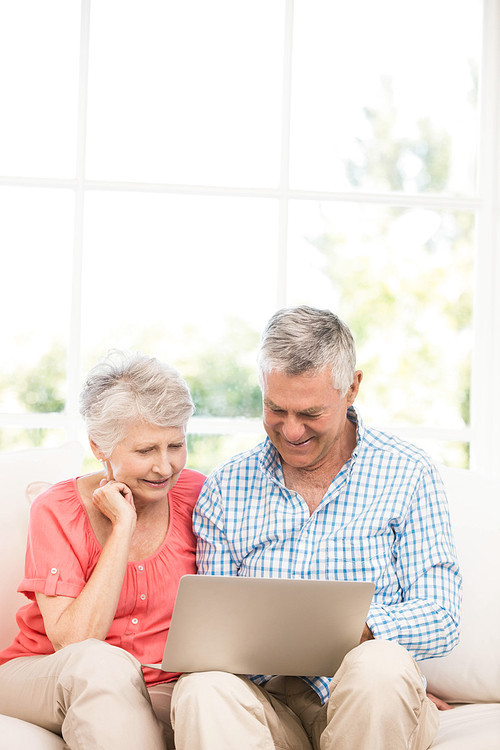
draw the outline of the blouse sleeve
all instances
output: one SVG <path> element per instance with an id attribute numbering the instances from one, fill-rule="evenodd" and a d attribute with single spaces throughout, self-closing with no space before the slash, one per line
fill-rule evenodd
<path id="1" fill-rule="evenodd" d="M 98 550 L 96 540 L 91 538 L 86 512 L 77 494 L 75 479 L 53 486 L 34 501 L 30 514 L 25 564 L 25 576 L 17 590 L 33 600 L 35 591 L 50 596 L 59 595 L 73 597 L 78 596 L 88 579 L 98 559 Z"/>

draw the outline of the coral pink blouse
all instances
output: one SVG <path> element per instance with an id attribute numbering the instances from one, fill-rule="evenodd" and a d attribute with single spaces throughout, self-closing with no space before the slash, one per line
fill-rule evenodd
<path id="1" fill-rule="evenodd" d="M 0 652 L 0 665 L 15 657 L 53 653 L 54 649 L 45 632 L 43 620 L 35 598 L 35 591 L 51 596 L 77 597 L 90 577 L 102 550 L 94 534 L 74 478 L 54 485 L 36 499 L 31 508 L 25 566 L 25 576 L 18 589 L 31 601 L 17 612 L 17 622 L 20 630 L 10 647 Z M 170 516 L 168 531 L 160 548 L 148 558 L 128 563 L 117 610 L 106 641 L 131 653 L 143 664 L 161 662 L 179 581 L 182 575 L 196 572 L 195 556 L 196 542 L 192 529 L 192 512 L 205 478 L 201 473 L 184 469 L 169 494 Z M 145 679 L 148 685 L 175 680 L 179 675 L 148 668 L 143 668 Z"/>

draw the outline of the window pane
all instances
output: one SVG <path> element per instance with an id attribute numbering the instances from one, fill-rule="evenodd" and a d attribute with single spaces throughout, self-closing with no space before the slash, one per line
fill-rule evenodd
<path id="1" fill-rule="evenodd" d="M 77 113 L 80 2 L 76 0 L 13 0 L 0 4 L 0 100 L 2 104 L 2 115 L 0 119 L 0 174 L 28 177 L 73 177 L 75 172 L 75 156 Z"/>
<path id="2" fill-rule="evenodd" d="M 64 408 L 65 390 L 65 353 L 69 331 L 72 256 L 73 242 L 73 195 L 70 191 L 0 187 L 0 203 L 2 207 L 2 220 L 0 224 L 0 243 L 3 253 L 3 269 L 0 298 L 0 316 L 4 324 L 2 330 L 3 364 L 0 376 L 0 409 L 7 412 L 41 412 L 60 411 Z"/>
<path id="3" fill-rule="evenodd" d="M 470 448 L 468 442 L 451 442 L 442 440 L 416 439 L 410 437 L 410 441 L 416 444 L 430 455 L 439 464 L 456 468 L 470 469 Z"/>
<path id="4" fill-rule="evenodd" d="M 0 450 L 4 451 L 19 450 L 35 447 L 54 447 L 59 446 L 68 440 L 66 434 L 63 429 L 43 428 L 29 428 L 7 427 L 5 428 L 0 428 Z"/>
<path id="5" fill-rule="evenodd" d="M 291 213 L 290 232 L 291 241 L 289 283 L 290 304 L 307 303 L 332 309 L 352 328 L 357 343 L 358 365 L 366 374 L 358 399 L 366 418 L 379 425 L 416 424 L 429 427 L 462 429 L 469 421 L 474 215 L 463 212 L 447 213 L 434 210 L 393 208 L 352 204 L 304 203 L 294 203 Z"/>
<path id="6" fill-rule="evenodd" d="M 292 137 L 291 180 L 294 187 L 333 190 L 356 188 L 366 191 L 385 190 L 471 194 L 475 189 L 477 132 L 477 84 L 481 37 L 482 3 L 478 0 L 465 0 L 458 5 L 454 0 L 422 0 L 416 4 L 396 0 L 357 0 L 347 3 L 337 0 L 297 0 L 295 4 L 292 116 Z"/>
<path id="7" fill-rule="evenodd" d="M 231 0 L 186 0 L 182 1 L 144 0 L 138 5 L 130 0 L 100 0 L 92 6 L 88 128 L 88 174 L 90 178 L 155 182 L 227 185 L 274 186 L 278 181 L 283 43 L 283 2 L 260 0 L 250 3 L 236 3 Z"/>
<path id="8" fill-rule="evenodd" d="M 136 348 L 159 357 L 178 367 L 192 385 L 199 416 L 210 413 L 220 416 L 259 416 L 260 408 L 255 362 L 255 351 L 262 326 L 275 308 L 276 269 L 274 259 L 277 243 L 277 202 L 262 200 L 184 197 L 153 194 L 117 194 L 96 192 L 88 196 L 86 208 L 83 339 L 86 366 L 91 366 L 109 347 Z"/>
<path id="9" fill-rule="evenodd" d="M 237 435 L 208 435 L 188 434 L 188 466 L 209 475 L 213 469 L 239 452 L 248 450 L 265 438 L 264 429 L 259 433 L 248 433 Z"/>

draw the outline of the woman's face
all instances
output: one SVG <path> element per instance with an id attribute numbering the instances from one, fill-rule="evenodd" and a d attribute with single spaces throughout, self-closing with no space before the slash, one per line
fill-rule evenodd
<path id="1" fill-rule="evenodd" d="M 187 453 L 185 427 L 161 427 L 136 421 L 128 427 L 126 436 L 114 449 L 106 462 L 109 478 L 121 481 L 129 487 L 134 497 L 134 503 L 148 503 L 164 499 L 168 492 L 174 485 L 186 463 Z"/>

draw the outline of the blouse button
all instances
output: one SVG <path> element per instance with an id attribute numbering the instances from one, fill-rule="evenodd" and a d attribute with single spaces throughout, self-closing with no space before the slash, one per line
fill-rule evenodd
<path id="1" fill-rule="evenodd" d="M 141 600 L 145 600 L 146 599 L 146 595 L 145 594 L 141 594 L 140 597 Z"/>
<path id="2" fill-rule="evenodd" d="M 138 565 L 138 569 L 139 571 L 143 571 L 144 570 L 144 566 L 142 565 Z"/>
<path id="3" fill-rule="evenodd" d="M 138 619 L 137 618 L 133 618 L 131 621 L 134 625 L 138 623 Z"/>
<path id="4" fill-rule="evenodd" d="M 56 574 L 57 572 L 57 568 L 53 567 L 50 572 L 52 573 L 50 574 Z"/>

